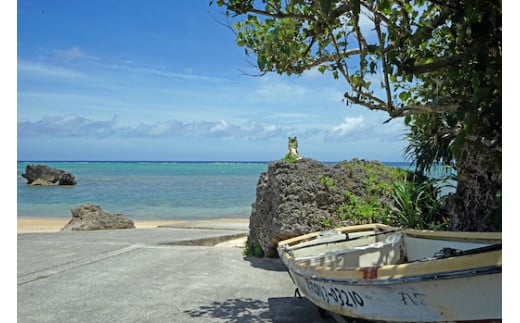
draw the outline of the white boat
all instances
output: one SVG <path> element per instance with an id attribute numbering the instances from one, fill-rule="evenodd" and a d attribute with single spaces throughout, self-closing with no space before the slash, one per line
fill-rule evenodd
<path id="1" fill-rule="evenodd" d="M 282 241 L 278 245 L 278 252 L 299 292 L 303 294 L 321 309 L 345 317 L 377 321 L 406 322 L 487 321 L 502 320 L 502 233 L 425 231 L 402 229 L 379 224 L 370 224 L 339 228 L 330 231 L 313 233 Z"/>

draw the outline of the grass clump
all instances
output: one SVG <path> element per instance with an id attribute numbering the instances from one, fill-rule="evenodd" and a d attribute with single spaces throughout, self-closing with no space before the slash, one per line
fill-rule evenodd
<path id="1" fill-rule="evenodd" d="M 347 190 L 344 193 L 346 203 L 339 207 L 339 216 L 340 220 L 344 221 L 348 219 L 353 220 L 355 223 L 362 224 L 378 222 L 384 222 L 387 211 L 377 199 L 367 200 L 361 199 Z"/>
<path id="2" fill-rule="evenodd" d="M 295 163 L 298 159 L 297 157 L 293 155 L 287 154 L 282 160 L 286 161 L 290 163 Z"/>
<path id="3" fill-rule="evenodd" d="M 319 175 L 319 180 L 320 184 L 324 186 L 328 189 L 332 189 L 332 190 L 336 189 L 335 182 L 334 184 L 334 179 L 328 176 L 324 175 Z"/>
<path id="4" fill-rule="evenodd" d="M 264 256 L 264 254 L 263 250 L 260 245 L 256 243 L 252 243 L 249 239 L 247 239 L 244 250 L 243 251 L 243 255 L 246 257 L 255 257 L 260 258 Z"/>

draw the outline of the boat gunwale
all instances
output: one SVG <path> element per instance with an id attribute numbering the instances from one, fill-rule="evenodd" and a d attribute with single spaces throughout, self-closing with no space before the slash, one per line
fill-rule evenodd
<path id="1" fill-rule="evenodd" d="M 457 240 L 462 241 L 469 240 L 477 242 L 496 241 L 502 241 L 502 232 L 474 232 L 452 231 L 437 231 L 427 230 L 407 229 L 403 229 L 402 232 L 406 235 L 411 237 L 415 237 L 427 239 L 447 239 L 457 241 Z"/>
<path id="2" fill-rule="evenodd" d="M 372 230 L 376 231 L 379 230 L 379 232 L 374 232 L 377 233 L 396 232 L 400 232 L 405 229 L 399 228 L 377 223 L 372 224 L 367 224 L 335 228 L 327 231 L 335 231 L 339 234 L 344 233 L 352 233 L 365 231 Z M 287 248 L 296 248 L 298 244 L 307 241 L 318 238 L 323 232 L 317 231 L 288 239 L 278 242 L 278 248 L 282 247 Z"/>
<path id="3" fill-rule="evenodd" d="M 408 229 L 390 226 L 383 224 L 373 223 L 371 224 L 358 225 L 335 228 L 327 231 L 335 231 L 339 234 L 344 233 L 352 233 L 373 230 L 375 235 L 396 232 L 401 232 L 406 235 L 413 237 L 417 237 L 427 239 L 445 239 L 465 241 L 465 240 L 480 241 L 502 241 L 502 232 L 473 232 L 451 231 L 440 231 L 426 230 Z M 298 244 L 312 240 L 316 240 L 323 232 L 318 231 L 284 240 L 278 243 L 278 249 L 282 248 L 295 250 L 298 249 Z"/>

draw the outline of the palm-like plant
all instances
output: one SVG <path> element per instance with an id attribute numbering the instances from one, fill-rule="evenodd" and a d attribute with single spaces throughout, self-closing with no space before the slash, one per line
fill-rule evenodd
<path id="1" fill-rule="evenodd" d="M 405 123 L 409 128 L 409 132 L 405 134 L 405 138 L 409 143 L 404 150 L 406 157 L 415 163 L 417 169 L 420 173 L 429 172 L 432 166 L 441 164 L 453 167 L 454 157 L 453 151 L 457 149 L 459 144 L 456 139 L 458 134 L 462 127 L 462 123 L 455 113 L 438 113 L 436 114 L 424 114 L 406 118 Z"/>
<path id="2" fill-rule="evenodd" d="M 442 186 L 437 185 L 438 181 L 443 179 L 429 179 L 416 184 L 415 181 L 402 181 L 394 182 L 391 196 L 394 200 L 394 204 L 391 208 L 396 224 L 409 228 L 420 229 L 446 229 L 447 225 L 447 219 L 445 210 L 441 200 L 437 199 Z"/>

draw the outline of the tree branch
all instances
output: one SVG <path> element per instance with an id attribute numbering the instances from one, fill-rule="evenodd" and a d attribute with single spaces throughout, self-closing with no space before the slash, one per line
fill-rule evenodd
<path id="1" fill-rule="evenodd" d="M 375 110 L 382 111 L 389 113 L 387 104 L 385 103 L 378 100 L 381 103 L 377 104 L 374 102 L 365 101 L 361 101 L 357 96 L 352 96 L 348 93 L 344 93 L 344 97 L 350 100 L 354 104 L 359 104 L 371 110 Z"/>
<path id="2" fill-rule="evenodd" d="M 445 112 L 454 112 L 461 108 L 456 104 L 443 105 L 441 106 L 433 104 L 425 103 L 418 104 L 410 105 L 400 109 L 395 110 L 391 113 L 389 113 L 391 117 L 383 123 L 387 123 L 392 120 L 396 118 L 420 114 L 425 114 Z"/>
<path id="3" fill-rule="evenodd" d="M 386 64 L 386 54 L 382 53 L 384 54 L 381 54 L 381 61 L 383 72 L 384 87 L 385 87 L 387 99 L 387 103 L 389 107 L 393 107 L 389 78 L 388 79 L 388 74 L 385 70 Z M 380 46 L 383 46 L 384 42 L 383 36 L 381 31 L 379 18 L 375 16 L 375 22 L 374 20 L 376 32 L 379 40 Z"/>
<path id="4" fill-rule="evenodd" d="M 266 16 L 268 17 L 284 19 L 285 18 L 291 18 L 301 20 L 314 20 L 314 17 L 309 15 L 296 14 L 287 12 L 287 13 L 280 12 L 276 12 L 276 13 L 258 9 L 254 8 L 251 8 L 240 14 L 250 13 L 254 13 L 262 16 Z"/>
<path id="5" fill-rule="evenodd" d="M 390 19 L 389 19 L 380 12 L 379 10 L 372 7 L 365 1 L 360 1 L 361 5 L 367 9 L 372 13 L 374 14 L 374 18 L 377 17 L 387 24 L 387 25 L 392 23 Z"/>
<path id="6" fill-rule="evenodd" d="M 428 64 L 415 65 L 413 68 L 412 73 L 416 75 L 418 75 L 440 70 L 446 68 L 452 67 L 458 63 L 462 61 L 463 57 L 462 55 L 458 55 L 458 56 L 451 57 L 446 59 Z"/>

